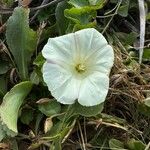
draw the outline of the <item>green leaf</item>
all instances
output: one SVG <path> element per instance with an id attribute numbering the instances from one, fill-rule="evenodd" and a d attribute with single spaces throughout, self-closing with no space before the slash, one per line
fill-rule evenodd
<path id="1" fill-rule="evenodd" d="M 5 76 L 3 75 L 1 75 L 0 78 L 0 98 L 4 96 L 6 94 L 7 90 L 7 80 Z"/>
<path id="2" fill-rule="evenodd" d="M 41 52 L 40 52 L 34 61 L 33 64 L 40 68 L 42 68 L 43 65 L 45 61 L 45 59 L 42 54 Z"/>
<path id="3" fill-rule="evenodd" d="M 138 104 L 138 111 L 143 114 L 147 116 L 149 116 L 150 114 L 150 97 L 146 98 L 144 101 L 144 103 L 142 103 Z"/>
<path id="4" fill-rule="evenodd" d="M 127 0 L 122 2 L 122 7 L 121 5 L 118 11 L 118 14 L 122 16 L 123 17 L 127 17 L 128 15 L 129 6 L 130 2 L 131 1 Z"/>
<path id="5" fill-rule="evenodd" d="M 150 11 L 148 14 L 147 12 L 146 19 L 146 20 L 150 20 Z"/>
<path id="6" fill-rule="evenodd" d="M 127 33 L 122 32 L 118 32 L 116 33 L 119 38 L 122 42 L 123 43 L 126 45 L 133 45 L 136 40 L 137 40 L 138 35 L 139 34 L 135 32 L 131 32 L 127 34 Z"/>
<path id="7" fill-rule="evenodd" d="M 39 77 L 35 70 L 31 73 L 30 77 L 30 81 L 34 84 L 38 85 L 40 81 Z"/>
<path id="8" fill-rule="evenodd" d="M 96 11 L 94 11 L 91 9 L 89 8 L 91 7 L 88 7 L 80 9 L 75 8 L 67 9 L 64 11 L 65 16 L 69 19 L 73 21 L 74 23 L 81 24 L 87 24 L 93 19 L 91 18 L 95 18 L 96 16 Z"/>
<path id="9" fill-rule="evenodd" d="M 6 61 L 4 61 L 0 59 L 0 75 L 3 74 L 5 74 L 9 69 L 9 63 Z"/>
<path id="10" fill-rule="evenodd" d="M 69 20 L 64 16 L 64 10 L 71 7 L 69 5 L 66 1 L 65 1 L 58 3 L 58 4 L 56 8 L 56 14 L 55 12 L 56 16 L 57 26 L 59 33 L 59 35 L 64 35 L 65 34 L 69 24 Z"/>
<path id="11" fill-rule="evenodd" d="M 115 139 L 111 139 L 109 142 L 109 146 L 111 150 L 115 150 L 113 149 L 120 150 L 125 150 L 124 147 L 124 146 L 123 142 L 120 141 Z"/>
<path id="12" fill-rule="evenodd" d="M 28 78 L 28 66 L 30 62 L 31 57 L 36 47 L 37 39 L 37 34 L 33 30 L 29 28 L 29 10 L 28 8 L 16 7 L 12 15 L 8 20 L 7 24 L 6 35 L 7 43 L 12 54 L 13 55 L 19 71 L 20 76 L 22 80 L 27 80 Z"/>
<path id="13" fill-rule="evenodd" d="M 139 104 L 138 105 L 138 111 L 142 114 L 148 117 L 150 116 L 150 107 L 144 104 L 145 103 L 141 103 Z"/>
<path id="14" fill-rule="evenodd" d="M 143 59 L 150 61 L 150 48 L 145 48 L 143 54 Z"/>
<path id="15" fill-rule="evenodd" d="M 29 125 L 29 124 L 33 119 L 33 115 L 34 111 L 33 110 L 28 108 L 29 109 L 26 108 L 22 110 L 20 119 L 22 123 Z"/>
<path id="16" fill-rule="evenodd" d="M 77 114 L 82 116 L 89 117 L 94 116 L 101 113 L 103 109 L 103 103 L 100 104 L 95 106 L 88 107 L 80 105 L 77 101 L 76 103 L 73 104 L 71 110 L 75 116 Z"/>
<path id="17" fill-rule="evenodd" d="M 81 29 L 86 28 L 86 25 L 90 27 L 94 27 L 93 25 L 97 23 L 93 21 L 94 17 L 95 19 L 97 14 L 96 10 L 100 9 L 104 6 L 107 1 L 108 0 L 93 0 L 95 1 L 91 0 L 71 0 L 67 3 L 69 3 L 74 6 L 70 9 L 65 9 L 64 11 L 65 17 L 66 17 L 72 21 L 76 25 L 77 23 L 77 26 L 73 28 L 76 28 L 76 30 L 78 25 L 78 29 Z M 73 31 L 75 31 L 74 29 Z"/>
<path id="18" fill-rule="evenodd" d="M 134 140 L 136 139 L 131 139 L 131 140 L 127 142 L 127 145 L 130 150 L 145 150 L 146 145 L 140 141 Z"/>
<path id="19" fill-rule="evenodd" d="M 118 14 L 123 17 L 127 17 L 129 9 L 129 8 L 134 7 L 134 3 L 133 0 L 130 2 L 130 0 L 123 0 L 120 7 L 119 6 Z M 120 2 L 117 0 L 110 0 L 111 3 L 115 3 L 116 4 Z M 131 7 L 131 5 L 132 5 L 132 6 Z"/>
<path id="20" fill-rule="evenodd" d="M 41 52 L 40 52 L 33 62 L 33 65 L 35 65 L 34 71 L 31 73 L 30 78 L 31 82 L 35 84 L 39 84 L 41 81 L 45 86 L 45 84 L 43 80 L 42 71 L 42 67 L 45 61 L 45 58 L 43 57 Z"/>
<path id="21" fill-rule="evenodd" d="M 55 100 L 49 100 L 49 101 L 42 103 L 39 104 L 38 107 L 41 112 L 47 116 L 51 116 L 57 114 L 61 111 L 61 107 L 60 103 L 59 103 Z"/>
<path id="22" fill-rule="evenodd" d="M 29 93 L 30 92 L 32 87 L 32 83 L 28 81 L 27 81 L 19 83 L 15 86 L 4 96 L 2 104 L 0 106 L 0 135 L 3 134 L 1 135 L 5 134 L 7 136 L 14 136 L 18 133 L 17 128 L 17 126 L 18 112 L 22 103 L 25 98 Z M 4 136 L 3 137 L 4 139 Z"/>

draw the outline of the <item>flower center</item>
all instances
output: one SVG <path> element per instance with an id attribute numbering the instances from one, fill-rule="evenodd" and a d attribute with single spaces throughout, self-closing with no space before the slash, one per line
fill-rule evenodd
<path id="1" fill-rule="evenodd" d="M 86 66 L 83 64 L 77 64 L 75 67 L 75 68 L 78 73 L 82 73 L 86 71 Z"/>

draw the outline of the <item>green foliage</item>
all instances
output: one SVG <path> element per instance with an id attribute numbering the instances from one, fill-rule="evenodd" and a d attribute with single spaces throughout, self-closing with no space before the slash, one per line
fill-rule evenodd
<path id="1" fill-rule="evenodd" d="M 137 6 L 137 1 L 135 0 L 124 0 L 126 1 L 122 0 L 121 6 L 119 8 L 117 13 L 121 16 L 123 17 L 127 17 L 128 15 L 129 9 L 133 8 Z M 118 2 L 118 0 L 112 0 L 109 2 L 117 4 Z"/>
<path id="2" fill-rule="evenodd" d="M 149 48 L 145 48 L 143 54 L 143 59 L 147 61 L 150 61 L 150 49 Z"/>
<path id="3" fill-rule="evenodd" d="M 6 61 L 0 60 L 0 75 L 3 74 L 5 74 L 9 69 L 9 63 Z"/>
<path id="4" fill-rule="evenodd" d="M 139 103 L 138 108 L 139 112 L 147 116 L 149 116 L 150 114 L 150 97 L 148 97 L 141 103 Z"/>
<path id="5" fill-rule="evenodd" d="M 128 141 L 127 145 L 129 149 L 130 150 L 145 150 L 146 146 L 145 144 L 140 141 L 134 140 L 136 139 L 130 139 L 132 140 Z"/>
<path id="6" fill-rule="evenodd" d="M 69 21 L 64 15 L 64 10 L 70 7 L 68 3 L 66 1 L 62 1 L 64 2 L 61 2 L 57 5 L 56 10 L 56 21 L 57 19 L 56 23 L 57 21 L 57 26 L 59 33 L 59 35 L 64 35 L 66 32 L 69 25 Z"/>
<path id="7" fill-rule="evenodd" d="M 31 82 L 27 81 L 26 82 L 22 82 L 16 85 L 4 96 L 2 104 L 0 106 L 0 135 L 2 135 L 1 140 L 6 136 L 14 136 L 16 135 L 18 131 L 17 130 L 17 126 L 18 112 L 23 101 L 27 95 L 28 95 L 31 90 L 32 86 Z"/>
<path id="8" fill-rule="evenodd" d="M 131 45 L 137 40 L 138 34 L 135 32 L 126 33 L 122 32 L 118 32 L 120 33 L 116 33 L 120 40 L 121 38 L 122 41 L 126 46 Z"/>
<path id="9" fill-rule="evenodd" d="M 31 73 L 30 77 L 30 81 L 34 84 L 38 85 L 40 81 L 39 77 L 35 70 Z"/>
<path id="10" fill-rule="evenodd" d="M 115 139 L 111 139 L 109 142 L 109 146 L 111 150 L 116 149 L 121 150 L 125 150 L 124 147 L 124 143 L 120 141 Z"/>
<path id="11" fill-rule="evenodd" d="M 0 77 L 0 98 L 4 96 L 7 91 L 7 80 L 5 76 L 3 75 L 1 76 Z"/>
<path id="12" fill-rule="evenodd" d="M 71 106 L 71 110 L 73 113 L 73 115 L 79 115 L 87 117 L 96 116 L 96 115 L 101 113 L 103 109 L 103 103 L 100 104 L 95 106 L 89 107 L 83 106 L 81 105 L 77 102 L 75 103 Z"/>
<path id="13" fill-rule="evenodd" d="M 2 3 L 4 5 L 6 5 L 10 7 L 10 5 L 11 7 L 14 2 L 14 0 L 2 0 L 1 4 Z"/>
<path id="14" fill-rule="evenodd" d="M 150 110 L 149 106 L 145 105 L 144 103 L 140 103 L 138 106 L 138 110 L 140 113 L 146 115 L 144 116 L 149 116 L 150 114 Z"/>
<path id="15" fill-rule="evenodd" d="M 36 32 L 29 28 L 29 9 L 20 7 L 16 8 L 15 9 L 12 16 L 8 19 L 7 26 L 6 35 L 7 43 L 12 54 L 13 55 L 19 71 L 20 76 L 22 80 L 26 80 L 29 78 L 28 75 L 28 69 L 31 58 L 32 55 L 36 47 L 37 37 Z"/>
<path id="16" fill-rule="evenodd" d="M 29 125 L 29 124 L 33 119 L 34 115 L 33 117 L 34 113 L 33 109 L 29 108 L 31 109 L 28 108 L 26 108 L 22 110 L 21 113 L 20 119 L 23 124 Z"/>
<path id="17" fill-rule="evenodd" d="M 43 58 L 42 53 L 39 53 L 37 57 L 35 59 L 33 63 L 35 65 L 39 68 L 43 68 L 42 67 L 45 61 L 44 56 Z"/>
<path id="18" fill-rule="evenodd" d="M 59 103 L 55 100 L 49 100 L 49 101 L 41 103 L 39 103 L 38 107 L 41 112 L 47 116 L 50 116 L 58 114 L 61 110 L 61 106 L 60 103 Z"/>
<path id="19" fill-rule="evenodd" d="M 146 146 L 145 144 L 140 141 L 134 140 L 136 139 L 131 139 L 126 143 L 124 143 L 120 141 L 115 139 L 111 139 L 109 142 L 109 146 L 111 150 L 115 149 L 122 150 L 145 150 Z"/>
<path id="20" fill-rule="evenodd" d="M 122 6 L 119 8 L 118 13 L 120 15 L 124 17 L 127 17 L 128 16 L 128 12 L 130 3 L 130 0 L 127 0 L 122 2 Z"/>
<path id="21" fill-rule="evenodd" d="M 93 18 L 97 17 L 96 16 L 96 12 L 88 8 L 83 8 L 80 10 L 81 9 L 72 8 L 70 9 L 66 9 L 65 12 L 65 16 L 73 21 L 74 23 L 79 24 L 88 24 L 92 19 Z"/>
<path id="22" fill-rule="evenodd" d="M 70 0 L 68 3 L 72 5 L 73 7 L 69 9 L 65 9 L 64 12 L 65 17 L 66 17 L 72 21 L 74 25 L 73 27 L 73 31 L 75 31 L 81 29 L 90 27 L 94 27 L 96 26 L 96 22 L 92 20 L 97 17 L 96 16 L 97 13 L 96 10 L 100 9 L 105 5 L 106 1 L 107 0 L 99 0 L 95 1 L 83 0 L 85 1 L 79 0 L 80 1 L 76 0 Z"/>

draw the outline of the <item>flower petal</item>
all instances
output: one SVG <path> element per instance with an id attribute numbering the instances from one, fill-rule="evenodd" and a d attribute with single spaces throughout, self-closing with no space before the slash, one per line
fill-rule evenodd
<path id="1" fill-rule="evenodd" d="M 102 48 L 108 44 L 106 40 L 103 35 L 93 28 L 87 28 L 89 29 L 85 29 L 75 32 L 75 39 L 77 44 L 75 45 L 79 46 L 76 48 L 80 50 L 79 52 L 80 52 L 81 59 L 87 57 L 93 53 L 94 52 L 101 49 Z"/>
<path id="2" fill-rule="evenodd" d="M 57 100 L 58 101 L 61 103 L 66 104 L 73 104 L 78 97 L 79 93 L 80 86 L 81 82 L 81 80 L 77 80 L 77 79 L 73 77 L 71 78 L 60 87 L 54 91 L 51 92 L 52 94 Z"/>
<path id="3" fill-rule="evenodd" d="M 49 38 L 48 42 L 47 43 L 44 47 L 42 51 L 43 56 L 49 61 L 55 62 L 57 61 L 58 63 L 58 61 L 67 63 L 72 62 L 72 60 L 76 50 L 75 44 L 74 35 L 72 32 L 71 34 L 69 34 L 62 36 L 53 38 Z"/>
<path id="4" fill-rule="evenodd" d="M 93 71 L 98 71 L 102 73 L 106 73 L 108 75 L 112 66 L 113 66 L 114 60 L 114 53 L 112 47 L 109 45 L 108 45 L 103 48 L 97 51 L 90 56 L 87 60 L 88 63 L 90 64 Z"/>
<path id="5" fill-rule="evenodd" d="M 58 102 L 65 104 L 72 104 L 77 99 L 79 91 L 80 83 L 81 81 L 74 78 L 71 73 L 67 71 L 59 65 L 55 64 L 48 63 L 46 62 L 43 67 L 43 76 L 44 80 L 46 83 L 48 87 L 51 92 L 52 96 L 54 96 Z"/>
<path id="6" fill-rule="evenodd" d="M 108 92 L 109 86 L 109 79 L 107 75 L 97 72 L 95 72 L 95 73 L 84 79 L 81 84 L 79 95 L 78 101 L 81 105 L 86 106 L 92 106 L 97 105 L 103 102 L 104 102 Z"/>
<path id="7" fill-rule="evenodd" d="M 50 91 L 52 91 L 60 87 L 61 85 L 62 87 L 62 84 L 68 81 L 71 77 L 72 76 L 70 72 L 69 72 L 65 69 L 57 64 L 49 63 L 50 62 L 45 62 L 43 66 L 43 78 L 48 87 Z"/>

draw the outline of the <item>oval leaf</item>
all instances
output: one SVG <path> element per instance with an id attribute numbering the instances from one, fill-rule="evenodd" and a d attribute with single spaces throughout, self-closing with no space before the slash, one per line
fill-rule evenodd
<path id="1" fill-rule="evenodd" d="M 29 10 L 28 8 L 16 7 L 12 15 L 8 20 L 7 24 L 6 35 L 7 43 L 12 54 L 13 55 L 18 68 L 21 79 L 24 80 L 28 79 L 28 65 L 30 61 L 31 57 L 32 54 L 36 47 L 36 43 L 37 39 L 36 32 L 35 32 L 29 28 Z"/>

